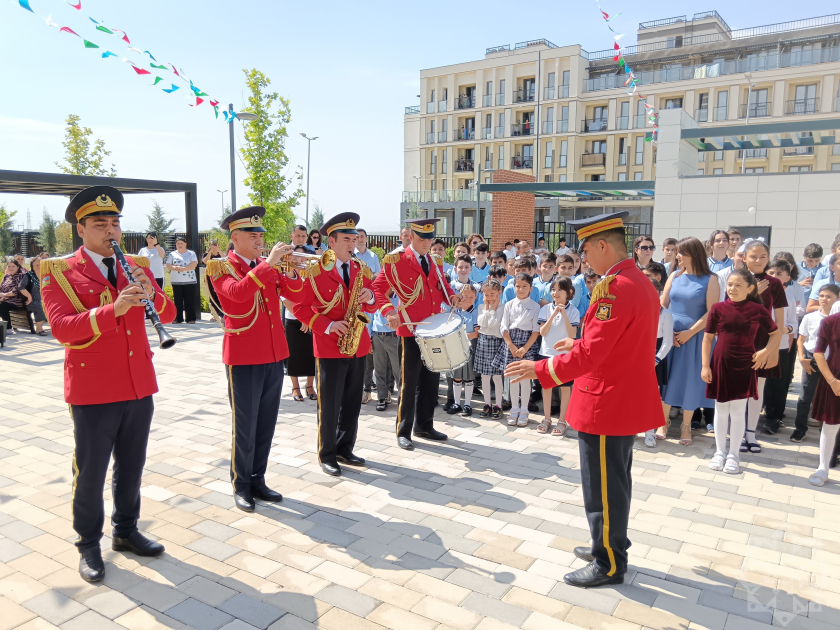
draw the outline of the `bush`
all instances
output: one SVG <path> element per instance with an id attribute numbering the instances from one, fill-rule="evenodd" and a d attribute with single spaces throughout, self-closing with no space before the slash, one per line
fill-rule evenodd
<path id="1" fill-rule="evenodd" d="M 384 249 L 379 247 L 372 247 L 371 250 L 378 258 L 380 262 L 381 263 L 386 253 Z"/>
<path id="2" fill-rule="evenodd" d="M 446 253 L 444 259 L 444 261 L 450 264 L 454 263 L 454 247 L 450 247 L 446 249 Z"/>

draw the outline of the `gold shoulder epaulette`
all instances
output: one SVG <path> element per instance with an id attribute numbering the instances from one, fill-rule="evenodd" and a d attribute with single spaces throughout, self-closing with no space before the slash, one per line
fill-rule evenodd
<path id="1" fill-rule="evenodd" d="M 431 255 L 433 259 L 438 265 L 442 265 L 444 261 L 444 258 L 435 253 L 431 253 Z"/>
<path id="2" fill-rule="evenodd" d="M 605 298 L 615 299 L 615 296 L 609 295 L 609 284 L 615 279 L 615 275 L 611 274 L 602 278 L 596 286 L 592 289 L 590 300 L 593 303 L 600 299 Z"/>
<path id="3" fill-rule="evenodd" d="M 315 278 L 320 274 L 321 270 L 321 262 L 314 262 L 309 264 L 308 264 L 301 274 L 304 278 Z"/>
<path id="4" fill-rule="evenodd" d="M 358 258 L 354 258 L 355 262 L 359 265 L 360 273 L 362 273 L 363 277 L 367 279 L 372 279 L 372 274 L 370 269 L 368 265 L 364 262 Z"/>
<path id="5" fill-rule="evenodd" d="M 222 276 L 230 273 L 227 258 L 220 259 L 211 259 L 206 262 L 206 273 L 211 276 L 212 279 L 217 279 Z"/>
<path id="6" fill-rule="evenodd" d="M 134 262 L 135 265 L 141 268 L 150 268 L 150 261 L 148 257 L 136 255 L 132 255 L 126 257 L 130 262 Z"/>
<path id="7" fill-rule="evenodd" d="M 399 258 L 399 253 L 389 253 L 384 256 L 383 261 L 386 264 L 394 264 L 398 262 Z"/>
<path id="8" fill-rule="evenodd" d="M 42 260 L 39 268 L 40 278 L 44 278 L 45 276 L 52 275 L 57 270 L 61 272 L 65 272 L 71 270 L 66 258 L 62 257 L 57 258 L 50 258 Z"/>

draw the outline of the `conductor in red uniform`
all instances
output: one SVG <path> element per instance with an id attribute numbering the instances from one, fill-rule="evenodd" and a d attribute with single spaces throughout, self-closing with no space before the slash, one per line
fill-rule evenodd
<path id="1" fill-rule="evenodd" d="M 267 487 L 265 480 L 268 459 L 278 415 L 284 372 L 284 361 L 289 355 L 281 314 L 281 302 L 279 294 L 294 295 L 302 291 L 302 281 L 295 273 L 281 274 L 276 267 L 293 248 L 282 243 L 275 245 L 267 258 L 260 257 L 264 246 L 262 219 L 266 210 L 258 205 L 235 211 L 222 222 L 221 227 L 230 231 L 234 248 L 226 258 L 207 260 L 207 272 L 220 302 L 218 306 L 223 313 L 223 361 L 226 366 L 232 415 L 231 478 L 235 506 L 248 513 L 255 510 L 255 498 L 271 502 L 281 501 L 283 495 Z"/>
<path id="2" fill-rule="evenodd" d="M 307 280 L 293 310 L 295 317 L 313 331 L 318 383 L 318 458 L 323 471 L 333 477 L 341 474 L 339 463 L 360 466 L 366 461 L 353 453 L 362 401 L 366 357 L 370 350 L 371 342 L 366 323 L 371 320 L 367 314 L 376 311 L 369 267 L 353 256 L 359 214 L 344 212 L 326 221 L 319 231 L 327 235 L 329 248 L 325 261 L 312 263 L 304 273 Z M 349 322 L 346 314 L 355 302 L 355 314 Z M 350 342 L 357 339 L 357 349 L 350 348 Z M 353 354 L 342 352 L 342 343 L 349 344 L 344 350 Z"/>
<path id="3" fill-rule="evenodd" d="M 434 237 L 437 217 L 407 221 L 411 231 L 411 243 L 403 252 L 395 251 L 385 256 L 381 272 L 372 285 L 378 307 L 401 339 L 401 365 L 402 373 L 396 432 L 399 448 L 413 450 L 411 438 L 413 428 L 415 436 L 433 440 L 447 440 L 447 435 L 433 428 L 433 415 L 438 396 L 439 374 L 430 370 L 422 363 L 419 346 L 414 337 L 414 326 L 405 322 L 419 322 L 432 315 L 440 313 L 442 305 L 447 304 L 447 296 L 455 307 L 460 298 L 449 285 L 442 268 L 443 260 L 429 253 Z M 386 295 L 391 287 L 399 298 L 399 308 L 395 308 Z"/>
<path id="4" fill-rule="evenodd" d="M 151 299 L 162 323 L 171 323 L 175 315 L 174 305 L 157 286 L 146 258 L 125 256 L 132 269 L 132 283 L 120 268 L 109 241 L 121 239 L 120 219 L 124 195 L 110 186 L 85 188 L 72 199 L 66 211 L 66 221 L 75 224 L 84 246 L 68 256 L 41 261 L 41 290 L 44 307 L 54 336 L 65 348 L 64 389 L 74 427 L 73 485 L 71 502 L 72 524 L 78 536 L 75 544 L 81 555 L 79 569 L 82 578 L 92 583 L 105 576 L 100 547 L 104 522 L 103 488 L 111 455 L 114 459 L 113 474 L 112 549 L 147 556 L 160 555 L 165 547 L 144 537 L 136 528 L 140 513 L 140 488 L 154 406 L 152 395 L 158 391 L 141 299 Z"/>
<path id="5" fill-rule="evenodd" d="M 658 297 L 651 283 L 628 256 L 623 219 L 630 213 L 618 212 L 570 222 L 576 229 L 582 253 L 593 270 L 604 277 L 592 291 L 591 304 L 584 321 L 582 339 L 565 339 L 554 347 L 569 352 L 540 362 L 520 361 L 509 365 L 504 375 L 517 379 L 538 378 L 543 387 L 555 387 L 565 382 L 575 381 L 567 416 L 570 424 L 578 433 L 583 495 L 593 546 L 575 548 L 575 555 L 591 564 L 564 576 L 565 583 L 582 587 L 621 583 L 627 568 L 629 542 L 627 535 L 632 486 L 631 473 L 633 442 L 636 434 L 659 426 L 664 422 L 655 372 L 655 354 L 659 309 Z M 637 368 L 627 371 L 624 359 L 632 358 Z"/>

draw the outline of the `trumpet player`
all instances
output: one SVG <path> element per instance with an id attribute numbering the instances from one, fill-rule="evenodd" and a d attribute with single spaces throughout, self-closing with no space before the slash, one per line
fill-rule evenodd
<path id="1" fill-rule="evenodd" d="M 158 391 L 141 300 L 150 299 L 163 324 L 174 321 L 175 305 L 158 289 L 147 258 L 127 255 L 126 261 L 131 268 L 131 281 L 118 263 L 110 241 L 120 241 L 123 194 L 108 185 L 83 189 L 70 201 L 64 218 L 75 227 L 84 245 L 69 256 L 41 261 L 41 296 L 55 338 L 65 347 L 64 392 L 74 429 L 71 512 L 72 525 L 78 536 L 74 544 L 80 553 L 79 573 L 84 580 L 95 583 L 103 578 L 105 569 L 100 548 L 104 522 L 103 488 L 111 455 L 114 459 L 113 474 L 112 549 L 151 557 L 163 553 L 163 545 L 145 538 L 137 528 L 141 502 L 140 489 L 150 427 L 154 410 L 153 395 Z"/>
<path id="2" fill-rule="evenodd" d="M 292 246 L 279 243 L 272 248 L 266 258 L 261 258 L 264 242 L 262 220 L 266 208 L 254 206 L 235 211 L 222 222 L 221 227 L 230 231 L 233 248 L 225 258 L 207 260 L 207 274 L 218 297 L 224 331 L 223 356 L 228 382 L 228 391 L 232 412 L 231 482 L 235 507 L 247 512 L 255 511 L 255 499 L 271 502 L 280 502 L 283 496 L 267 486 L 265 478 L 268 459 L 278 415 L 284 372 L 284 360 L 290 355 L 282 321 L 280 295 L 299 295 L 304 284 L 293 268 L 283 274 L 277 269 L 284 257 L 292 251 Z"/>
<path id="3" fill-rule="evenodd" d="M 293 309 L 295 316 L 312 330 L 314 336 L 318 405 L 318 456 L 322 471 L 336 477 L 342 473 L 338 463 L 361 467 L 366 461 L 353 453 L 357 432 L 363 389 L 365 358 L 370 351 L 371 340 L 366 326 L 375 307 L 370 268 L 353 256 L 357 234 L 358 214 L 346 212 L 329 219 L 319 231 L 327 236 L 329 248 L 320 261 L 311 263 L 304 272 L 307 282 Z"/>

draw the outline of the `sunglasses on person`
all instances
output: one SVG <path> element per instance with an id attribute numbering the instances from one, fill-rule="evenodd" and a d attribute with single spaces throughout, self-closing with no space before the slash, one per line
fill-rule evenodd
<path id="1" fill-rule="evenodd" d="M 637 249 L 641 251 L 651 252 L 655 251 L 655 246 L 638 246 Z"/>

